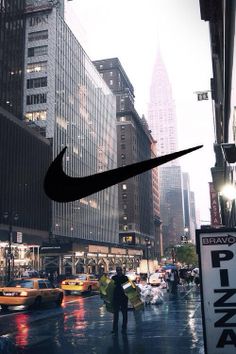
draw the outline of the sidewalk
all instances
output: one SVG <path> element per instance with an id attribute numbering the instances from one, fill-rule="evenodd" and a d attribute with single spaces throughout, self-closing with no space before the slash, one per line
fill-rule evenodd
<path id="1" fill-rule="evenodd" d="M 164 302 L 162 305 L 147 305 L 143 311 L 137 312 L 129 312 L 129 319 L 127 336 L 123 337 L 119 332 L 119 336 L 111 338 L 111 345 L 104 354 L 182 354 L 204 354 L 200 296 L 199 290 L 194 286 L 185 292 L 178 294 L 176 297 L 166 292 Z"/>

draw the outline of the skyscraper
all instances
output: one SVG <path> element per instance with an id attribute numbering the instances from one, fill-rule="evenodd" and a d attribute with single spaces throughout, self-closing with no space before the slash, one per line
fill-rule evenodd
<path id="1" fill-rule="evenodd" d="M 140 118 L 134 107 L 134 90 L 118 58 L 107 59 L 94 61 L 95 65 L 105 81 L 116 96 L 117 137 L 117 157 L 118 166 L 123 166 L 151 158 L 153 139 L 151 135 L 146 121 L 144 117 Z M 152 246 L 153 251 L 155 246 L 152 186 L 152 171 L 149 171 L 132 178 L 119 184 L 119 230 L 120 242 L 124 244 L 142 245 L 145 249 L 145 238 L 149 238 Z"/>
<path id="2" fill-rule="evenodd" d="M 158 51 L 153 71 L 152 80 L 150 88 L 150 100 L 148 108 L 148 122 L 154 138 L 157 142 L 157 152 L 158 156 L 168 154 L 177 151 L 177 125 L 175 104 L 172 95 L 172 91 L 168 76 L 168 74 L 161 56 L 160 49 Z M 158 168 L 159 172 L 160 200 L 160 215 L 162 223 L 163 239 L 164 250 L 170 246 L 178 243 L 181 235 L 184 231 L 184 215 L 183 206 L 182 177 L 181 168 L 178 163 L 178 160 L 174 160 Z"/>
<path id="3" fill-rule="evenodd" d="M 103 80 L 64 20 L 62 10 L 63 0 L 59 2 L 43 1 L 34 2 L 27 0 L 26 15 L 25 58 L 24 103 L 24 115 L 28 124 L 40 128 L 43 135 L 53 140 L 53 158 L 67 145 L 66 155 L 64 159 L 64 171 L 71 176 L 84 176 L 115 168 L 117 164 L 115 98 Z M 118 242 L 117 186 L 113 186 L 108 189 L 77 201 L 65 204 L 53 203 L 52 232 L 55 235 L 86 240 L 91 240 L 105 242 Z"/>
<path id="4" fill-rule="evenodd" d="M 24 17 L 24 0 L 0 0 L 0 106 L 21 119 L 23 109 L 22 105 L 23 101 L 23 82 L 24 60 L 24 30 L 25 26 Z"/>

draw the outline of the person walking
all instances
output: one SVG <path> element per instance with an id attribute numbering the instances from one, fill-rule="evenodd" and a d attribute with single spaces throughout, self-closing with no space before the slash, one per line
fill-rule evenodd
<path id="1" fill-rule="evenodd" d="M 123 316 L 122 329 L 122 333 L 125 334 L 127 329 L 128 315 L 127 316 L 128 308 L 128 299 L 124 292 L 122 285 L 123 284 L 129 281 L 128 277 L 123 274 L 122 269 L 120 266 L 116 267 L 116 273 L 118 273 L 111 278 L 114 282 L 113 303 L 114 312 L 113 315 L 113 329 L 111 333 L 116 334 L 117 334 L 118 330 L 119 312 L 121 310 Z"/>
<path id="2" fill-rule="evenodd" d="M 171 269 L 171 271 L 169 275 L 169 283 L 170 293 L 175 294 L 177 294 L 177 286 L 179 282 L 179 278 L 178 273 L 176 269 Z"/>

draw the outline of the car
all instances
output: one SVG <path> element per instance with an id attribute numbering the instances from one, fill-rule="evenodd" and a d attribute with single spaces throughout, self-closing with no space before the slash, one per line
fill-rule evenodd
<path id="1" fill-rule="evenodd" d="M 158 272 L 151 274 L 149 278 L 149 281 L 150 285 L 154 286 L 158 286 L 162 285 L 162 287 L 165 283 L 163 278 L 163 274 Z"/>
<path id="2" fill-rule="evenodd" d="M 7 310 L 9 306 L 19 306 L 21 305 L 26 306 L 30 306 L 34 308 L 38 308 L 42 304 L 51 302 L 55 302 L 57 306 L 60 306 L 63 300 L 63 292 L 60 288 L 56 288 L 48 279 L 36 278 L 22 278 L 18 279 L 11 280 L 6 286 L 0 288 L 0 304 L 3 311 Z"/>
<path id="3" fill-rule="evenodd" d="M 71 277 L 68 279 L 63 280 L 61 284 L 61 289 L 63 289 L 65 293 L 66 294 L 70 294 L 72 291 L 81 293 L 86 292 L 91 292 L 94 290 L 99 290 L 99 283 L 98 279 L 95 275 L 89 274 L 77 274 L 79 275 L 74 275 L 73 278 Z"/>

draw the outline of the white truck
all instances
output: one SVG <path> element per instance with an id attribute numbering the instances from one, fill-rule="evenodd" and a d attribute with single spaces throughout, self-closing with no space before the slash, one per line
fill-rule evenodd
<path id="1" fill-rule="evenodd" d="M 139 267 L 137 267 L 137 274 L 148 274 L 149 272 L 149 275 L 153 273 L 159 268 L 158 265 L 158 261 L 156 260 L 152 260 L 142 259 L 140 262 Z"/>

